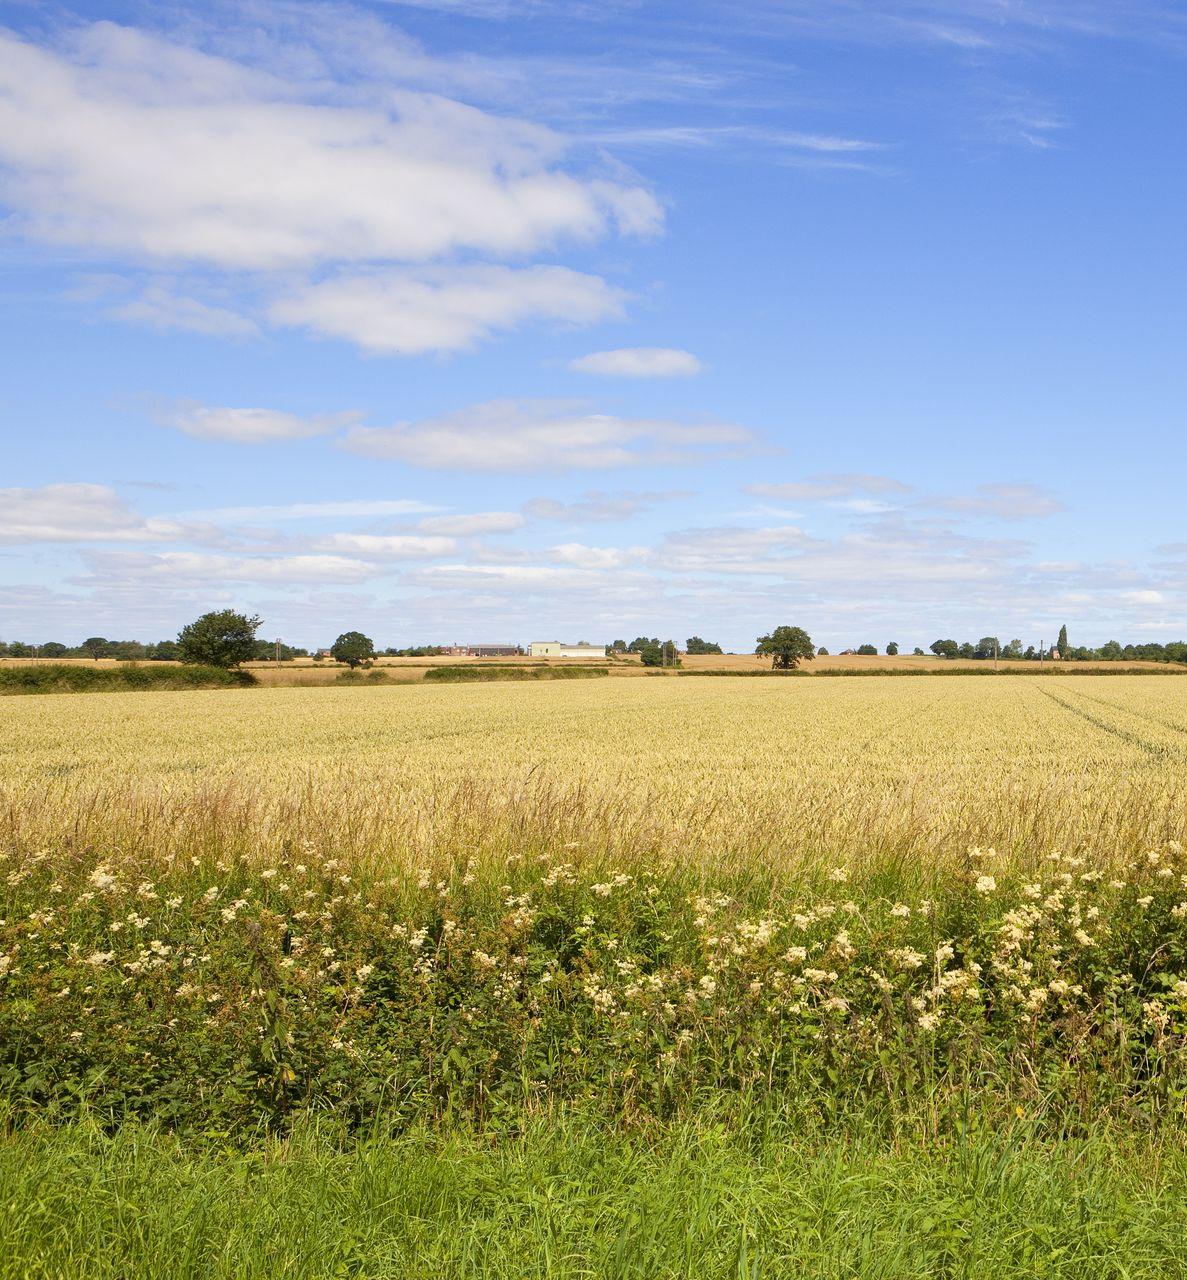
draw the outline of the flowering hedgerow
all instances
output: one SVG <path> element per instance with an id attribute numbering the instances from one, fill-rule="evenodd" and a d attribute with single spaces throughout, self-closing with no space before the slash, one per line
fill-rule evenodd
<path id="1" fill-rule="evenodd" d="M 271 865 L 11 850 L 0 860 L 0 1097 L 14 1114 L 67 1117 L 85 1107 L 115 1123 L 132 1116 L 219 1133 L 282 1127 L 304 1112 L 330 1112 L 353 1127 L 464 1115 L 481 1120 L 556 1102 L 582 1102 L 628 1118 L 668 1115 L 720 1091 L 810 1108 L 825 1120 L 852 1105 L 909 1108 L 976 1096 L 991 1108 L 1033 1107 L 1058 1117 L 1108 1108 L 1154 1118 L 1182 1108 L 1187 1070 L 1187 859 L 1175 843 L 1105 872 L 1086 859 L 1052 853 L 1034 878 L 1022 879 L 990 850 L 973 849 L 929 897 L 887 894 L 888 876 L 836 867 L 810 887 L 718 892 L 678 872 L 579 868 L 558 855 L 427 869 L 412 878 L 379 879 L 304 847 Z"/>

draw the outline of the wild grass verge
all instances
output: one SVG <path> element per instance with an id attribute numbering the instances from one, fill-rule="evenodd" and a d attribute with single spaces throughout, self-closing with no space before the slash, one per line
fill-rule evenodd
<path id="1" fill-rule="evenodd" d="M 1183 1118 L 1187 1086 L 1187 860 L 1175 844 L 1106 871 L 1057 853 L 1022 875 L 989 850 L 974 849 L 929 878 L 895 864 L 803 869 L 799 877 L 704 878 L 676 865 L 663 871 L 572 863 L 559 853 L 430 864 L 408 877 L 293 848 L 268 865 L 157 854 L 97 858 L 91 851 L 12 850 L 0 865 L 5 897 L 0 929 L 0 1097 L 17 1120 L 69 1120 L 87 1110 L 112 1129 L 138 1119 L 240 1142 L 322 1114 L 352 1132 L 463 1122 L 505 1126 L 558 1106 L 578 1106 L 630 1127 L 688 1117 L 725 1099 L 797 1113 L 826 1129 L 903 1120 L 953 1132 L 970 1107 L 1001 1120 L 1024 1108 L 1058 1134 L 1087 1132 L 1104 1117 L 1142 1129 Z"/>
<path id="2" fill-rule="evenodd" d="M 540 1117 L 513 1133 L 415 1130 L 397 1139 L 370 1137 L 345 1147 L 328 1126 L 310 1127 L 242 1154 L 195 1148 L 155 1130 L 130 1125 L 112 1139 L 87 1122 L 56 1131 L 37 1128 L 0 1137 L 0 1277 L 11 1280 L 85 1276 L 89 1280 L 269 1280 L 275 1277 L 365 1276 L 378 1280 L 426 1278 L 721 1280 L 802 1277 L 916 1280 L 932 1277 L 1162 1280 L 1187 1270 L 1187 1238 L 1182 1229 L 1187 1163 L 1181 1131 L 1134 1137 L 1104 1125 L 1088 1138 L 1047 1143 L 1021 1119 L 996 1130 L 972 1127 L 944 1141 L 905 1135 L 889 1141 L 859 1128 L 826 1137 L 774 1120 L 736 1127 L 710 1114 L 644 1132 L 612 1128 L 581 1114 Z"/>
<path id="3" fill-rule="evenodd" d="M 79 664 L 47 664 L 0 667 L 0 695 L 103 691 L 118 692 L 151 690 L 172 691 L 192 689 L 237 688 L 255 685 L 256 681 L 250 672 L 198 665 L 173 665 L 163 666 L 128 664 L 110 667 L 92 667 Z"/>

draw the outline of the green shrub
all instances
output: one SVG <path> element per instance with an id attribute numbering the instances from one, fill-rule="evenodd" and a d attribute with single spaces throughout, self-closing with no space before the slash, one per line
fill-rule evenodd
<path id="1" fill-rule="evenodd" d="M 424 680 L 444 682 L 476 682 L 534 680 L 559 680 L 589 678 L 609 675 L 609 668 L 597 666 L 567 666 L 563 667 L 508 665 L 459 665 L 437 666 L 429 668 L 425 673 Z"/>
<path id="2" fill-rule="evenodd" d="M 174 666 L 127 664 L 114 667 L 94 667 L 77 664 L 62 663 L 0 667 L 0 694 L 53 693 L 66 692 L 162 690 L 178 690 L 250 686 L 258 683 L 249 672 L 197 665 Z"/>

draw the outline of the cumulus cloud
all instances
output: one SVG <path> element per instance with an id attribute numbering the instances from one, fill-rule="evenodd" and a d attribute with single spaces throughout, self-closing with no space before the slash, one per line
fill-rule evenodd
<path id="1" fill-rule="evenodd" d="M 273 323 L 306 329 L 319 335 L 349 340 L 371 352 L 406 356 L 468 348 L 497 332 L 537 320 L 553 320 L 568 324 L 585 324 L 622 315 L 626 295 L 600 278 L 555 265 L 517 268 L 489 264 L 473 266 L 442 266 L 412 270 L 397 269 L 339 275 L 324 281 L 306 284 L 271 305 L 269 313 Z"/>
<path id="2" fill-rule="evenodd" d="M 37 488 L 0 488 L 0 543 L 130 541 L 170 541 L 198 532 L 174 520 L 140 517 L 109 487 L 87 483 L 59 483 Z"/>
<path id="3" fill-rule="evenodd" d="M 613 377 L 644 378 L 692 377 L 701 371 L 701 362 L 691 353 L 683 350 L 663 348 L 624 348 L 591 353 L 570 362 L 569 368 L 576 372 Z"/>
<path id="4" fill-rule="evenodd" d="M 655 230 L 661 216 L 654 198 L 639 187 L 564 171 L 564 139 L 538 125 L 492 115 L 437 95 L 388 86 L 382 98 L 367 106 L 316 76 L 303 81 L 294 65 L 266 72 L 136 29 L 96 21 L 51 48 L 0 33 L 0 157 L 8 170 L 2 191 L 25 233 L 52 243 L 171 261 L 193 261 L 235 269 L 299 268 L 327 261 L 426 261 L 460 251 L 518 255 L 552 247 L 559 239 L 589 240 L 615 227 L 634 233 Z"/>
<path id="5" fill-rule="evenodd" d="M 747 491 L 758 496 L 782 500 L 803 501 L 822 501 L 851 499 L 860 494 L 906 494 L 911 487 L 886 476 L 853 473 L 817 475 L 800 481 L 779 483 L 760 483 L 747 486 Z"/>
<path id="6" fill-rule="evenodd" d="M 128 321 L 228 338 L 252 338 L 264 322 L 352 340 L 372 351 L 405 354 L 458 349 L 534 318 L 577 325 L 620 315 L 626 295 L 599 278 L 556 266 L 503 266 L 481 259 L 523 259 L 612 235 L 647 235 L 661 229 L 662 211 L 654 196 L 620 170 L 578 166 L 570 141 L 542 125 L 484 111 L 421 86 L 474 84 L 482 75 L 424 57 L 372 19 L 369 28 L 386 47 L 363 57 L 358 30 L 367 20 L 342 9 L 333 25 L 312 12 L 267 30 L 266 12 L 249 29 L 191 21 L 177 39 L 107 21 L 78 26 L 41 43 L 0 30 L 0 201 L 9 207 L 8 230 L 112 262 L 165 270 L 142 283 L 121 277 L 108 313 Z M 194 46 L 201 37 L 216 51 Z"/>
<path id="7" fill-rule="evenodd" d="M 428 533 L 464 537 L 513 532 L 526 525 L 526 518 L 519 513 L 495 511 L 469 514 L 433 516 L 419 522 L 419 528 Z"/>
<path id="8" fill-rule="evenodd" d="M 752 432 L 729 424 L 697 425 L 665 420 L 627 419 L 585 411 L 580 405 L 562 401 L 494 401 L 424 422 L 381 428 L 354 427 L 346 435 L 343 446 L 352 452 L 426 468 L 497 472 L 530 472 L 688 464 L 736 451 L 752 443 Z"/>
<path id="9" fill-rule="evenodd" d="M 158 423 L 178 430 L 197 439 L 244 444 L 258 444 L 303 439 L 326 434 L 359 421 L 361 414 L 353 411 L 304 417 L 266 408 L 238 408 L 205 406 L 194 402 L 185 402 L 166 410 L 161 410 L 155 416 Z"/>

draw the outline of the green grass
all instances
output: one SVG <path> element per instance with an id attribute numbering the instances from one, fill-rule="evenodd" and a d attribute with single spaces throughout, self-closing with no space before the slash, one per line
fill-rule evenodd
<path id="1" fill-rule="evenodd" d="M 473 666 L 451 665 L 428 668 L 424 676 L 424 680 L 440 682 L 475 682 L 541 680 L 562 680 L 588 678 L 609 675 L 608 667 L 591 666 L 549 667 L 532 667 L 512 665 L 495 665 Z"/>
<path id="2" fill-rule="evenodd" d="M 0 1138 L 0 1278 L 79 1277 L 96 1280 L 298 1277 L 449 1278 L 694 1277 L 698 1280 L 808 1277 L 961 1278 L 1172 1277 L 1187 1272 L 1187 1155 L 1178 1132 L 1138 1143 L 1107 1132 L 1089 1140 L 1043 1145 L 1024 1132 L 980 1131 L 942 1145 L 921 1135 L 877 1141 L 857 1132 L 824 1140 L 768 1123 L 731 1128 L 708 1120 L 642 1134 L 557 1117 L 535 1120 L 514 1136 L 415 1133 L 342 1147 L 309 1131 L 246 1154 L 201 1150 L 134 1126 L 111 1139 L 84 1125 Z"/>
<path id="3" fill-rule="evenodd" d="M 64 663 L 7 667 L 0 668 L 0 695 L 104 691 L 180 690 L 246 686 L 256 684 L 250 672 L 198 665 L 154 665 L 122 664 L 113 668 Z"/>

